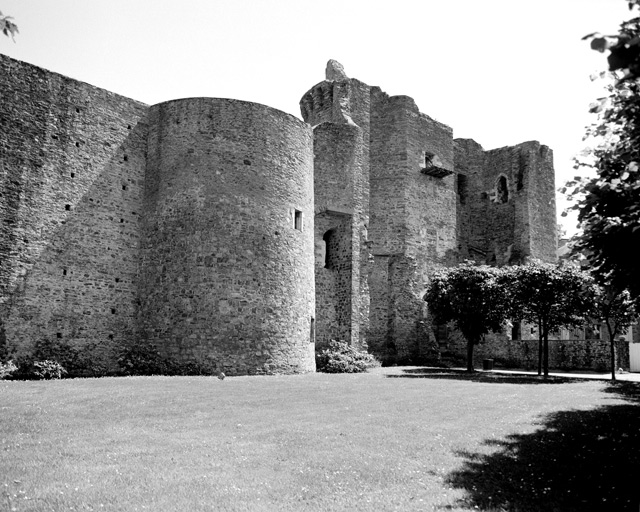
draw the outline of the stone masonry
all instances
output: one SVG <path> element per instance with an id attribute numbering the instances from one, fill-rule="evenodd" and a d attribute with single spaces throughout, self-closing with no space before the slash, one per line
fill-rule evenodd
<path id="1" fill-rule="evenodd" d="M 438 360 L 441 348 L 422 297 L 432 270 L 468 259 L 501 266 L 534 257 L 555 260 L 555 194 L 551 150 L 535 142 L 488 151 L 472 140 L 454 140 L 451 128 L 423 114 L 408 96 L 389 96 L 380 89 L 348 77 L 339 62 L 329 61 L 326 80 L 311 88 L 300 101 L 303 121 L 268 107 L 235 100 L 194 97 L 150 106 L 0 55 L 0 341 L 11 354 L 28 354 L 36 341 L 59 340 L 81 347 L 92 344 L 112 359 L 119 346 L 146 341 L 181 363 L 213 358 L 229 374 L 313 372 L 315 349 L 340 338 L 392 362 Z"/>
<path id="2" fill-rule="evenodd" d="M 313 127 L 315 167 L 317 345 L 321 346 L 331 339 L 342 339 L 365 347 L 387 362 L 414 362 L 439 360 L 440 344 L 423 299 L 426 283 L 435 268 L 454 265 L 466 259 L 496 265 L 520 263 L 532 257 L 555 262 L 556 241 L 554 173 L 551 150 L 535 141 L 485 152 L 474 140 L 453 140 L 452 129 L 420 112 L 414 101 L 408 96 L 390 96 L 355 79 L 349 79 L 339 64 L 329 61 L 326 80 L 309 89 L 300 102 L 303 119 Z"/>

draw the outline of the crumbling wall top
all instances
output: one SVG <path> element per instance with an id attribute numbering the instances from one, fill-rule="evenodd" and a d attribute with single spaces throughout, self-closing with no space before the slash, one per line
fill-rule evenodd
<path id="1" fill-rule="evenodd" d="M 335 60 L 330 59 L 327 64 L 325 75 L 327 81 L 344 81 L 349 79 L 345 72 L 344 68 L 341 63 Z"/>

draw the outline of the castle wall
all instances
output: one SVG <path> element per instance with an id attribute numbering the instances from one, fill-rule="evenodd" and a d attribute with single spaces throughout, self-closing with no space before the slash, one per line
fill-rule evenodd
<path id="1" fill-rule="evenodd" d="M 352 224 L 350 215 L 324 213 L 316 216 L 315 221 L 316 237 L 315 279 L 316 291 L 316 346 L 320 349 L 327 345 L 332 340 L 352 341 L 352 328 L 357 319 L 352 317 L 352 272 L 353 268 L 352 235 Z"/>
<path id="2" fill-rule="evenodd" d="M 485 155 L 485 169 L 483 177 L 483 183 L 484 193 L 480 199 L 486 207 L 483 219 L 487 224 L 486 234 L 487 264 L 500 266 L 519 262 L 523 254 L 528 254 L 528 236 L 518 236 L 522 231 L 525 214 L 523 210 L 525 196 L 518 184 L 518 173 L 520 169 L 520 160 L 517 148 L 508 147 L 487 151 Z"/>
<path id="3" fill-rule="evenodd" d="M 145 195 L 140 293 L 142 326 L 146 337 L 166 355 L 178 361 L 214 360 L 229 374 L 313 371 L 314 367 L 313 319 L 315 315 L 313 242 L 314 222 L 312 135 L 309 127 L 293 117 L 265 106 L 233 100 L 195 98 L 164 103 L 151 107 L 149 117 L 149 140 Z M 296 226 L 296 211 L 302 213 L 302 225 Z"/>
<path id="4" fill-rule="evenodd" d="M 555 191 L 555 176 L 553 164 L 553 153 L 551 149 L 534 141 L 522 143 L 518 147 L 526 166 L 525 176 L 528 194 L 528 209 L 526 221 L 527 225 L 523 233 L 528 233 L 530 240 L 530 256 L 548 262 L 557 262 L 557 229 Z"/>
<path id="5" fill-rule="evenodd" d="M 319 348 L 332 339 L 358 343 L 359 322 L 358 309 L 359 292 L 357 288 L 359 279 L 354 273 L 358 270 L 360 258 L 358 247 L 354 240 L 358 238 L 357 226 L 354 234 L 354 217 L 358 216 L 353 200 L 358 194 L 356 177 L 362 170 L 362 157 L 363 153 L 362 130 L 358 126 L 325 122 L 314 128 L 314 183 L 316 207 L 315 231 L 316 256 L 315 260 L 316 302 L 317 318 L 316 341 Z"/>
<path id="6" fill-rule="evenodd" d="M 395 341 L 396 302 L 395 297 L 397 293 L 392 265 L 398 256 L 404 252 L 406 205 L 404 200 L 407 160 L 407 145 L 408 133 L 407 116 L 401 102 L 399 109 L 389 101 L 389 97 L 378 88 L 373 88 L 371 98 L 370 197 L 370 217 L 369 234 L 373 264 L 369 281 L 371 304 L 368 342 L 370 350 L 378 356 L 388 360 L 397 356 L 397 350 Z"/>
<path id="7" fill-rule="evenodd" d="M 303 119 L 314 127 L 314 185 L 316 220 L 316 262 L 317 342 L 319 347 L 333 339 L 340 339 L 362 348 L 367 346 L 366 336 L 369 318 L 369 286 L 368 282 L 369 264 L 368 232 L 369 216 L 369 167 L 370 93 L 369 86 L 357 80 L 345 79 L 340 81 L 328 80 L 316 85 L 304 95 L 300 102 Z M 330 249 L 326 239 L 330 235 L 335 247 L 331 253 L 333 263 L 326 265 L 326 251 Z"/>
<path id="8" fill-rule="evenodd" d="M 487 251 L 487 223 L 485 222 L 486 206 L 483 200 L 483 195 L 486 195 L 483 182 L 485 153 L 481 145 L 470 139 L 454 139 L 454 164 L 456 173 L 457 205 L 457 221 L 458 241 L 460 253 L 459 257 L 461 261 L 470 259 L 482 264 L 486 263 Z"/>
<path id="9" fill-rule="evenodd" d="M 604 336 L 603 339 L 586 338 L 564 339 L 549 339 L 549 368 L 559 370 L 577 369 L 598 371 L 602 372 L 610 370 L 610 343 Z M 485 341 L 474 347 L 474 364 L 476 368 L 481 368 L 483 359 L 493 359 L 496 366 L 503 368 L 522 368 L 530 370 L 536 370 L 538 365 L 538 338 L 513 340 L 505 333 L 491 334 L 485 336 Z M 447 341 L 442 348 L 446 358 L 453 354 L 454 359 L 447 362 L 464 366 L 466 350 L 466 340 L 457 332 L 453 331 Z M 617 357 L 616 368 L 629 369 L 629 343 L 620 340 L 617 344 L 616 353 Z"/>
<path id="10" fill-rule="evenodd" d="M 30 350 L 36 341 L 55 340 L 81 346 L 90 345 L 108 359 L 116 343 L 130 341 L 136 332 L 135 311 L 139 217 L 141 213 L 146 135 L 146 105 L 74 80 L 0 55 L 0 227 L 0 317 L 8 349 L 18 355 Z"/>
<path id="11" fill-rule="evenodd" d="M 462 258 L 497 266 L 522 263 L 530 257 L 552 262 L 556 261 L 556 235 L 554 174 L 551 150 L 535 141 L 527 142 L 511 147 L 499 148 L 485 152 L 480 145 L 469 139 L 457 139 L 455 156 L 458 181 L 463 173 L 466 196 L 463 204 L 458 196 L 459 209 L 458 222 Z"/>
<path id="12" fill-rule="evenodd" d="M 371 216 L 370 235 L 375 262 L 374 271 L 378 275 L 370 279 L 371 306 L 370 343 L 373 352 L 385 359 L 422 360 L 437 358 L 437 350 L 427 317 L 426 305 L 422 299 L 428 275 L 437 267 L 455 263 L 457 255 L 456 204 L 453 176 L 435 177 L 423 173 L 426 152 L 436 155 L 440 166 L 449 171 L 453 169 L 453 149 L 451 129 L 420 113 L 413 100 L 405 96 L 389 97 L 375 89 L 372 102 L 371 145 Z"/>
<path id="13" fill-rule="evenodd" d="M 301 100 L 303 122 L 268 107 L 234 100 L 196 98 L 169 102 L 152 107 L 0 55 L 0 358 L 6 345 L 17 354 L 30 351 L 35 341 L 57 340 L 87 347 L 113 363 L 116 348 L 146 338 L 166 356 L 182 363 L 212 359 L 229 374 L 312 371 L 314 346 L 340 338 L 390 361 L 432 361 L 440 356 L 423 295 L 431 272 L 465 259 L 496 265 L 520 263 L 529 256 L 555 262 L 555 191 L 551 150 L 535 141 L 489 151 L 470 140 L 452 140 L 452 129 L 422 114 L 409 96 L 388 96 L 379 89 L 347 77 L 334 63 L 327 80 L 314 86 Z"/>

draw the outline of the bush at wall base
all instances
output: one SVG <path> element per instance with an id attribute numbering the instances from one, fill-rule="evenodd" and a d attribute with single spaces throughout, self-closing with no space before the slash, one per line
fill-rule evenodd
<path id="1" fill-rule="evenodd" d="M 331 373 L 360 373 L 365 372 L 370 368 L 380 366 L 380 362 L 372 355 L 364 351 L 359 350 L 342 341 L 331 340 L 327 348 L 316 354 L 316 368 L 318 372 Z"/>
<path id="2" fill-rule="evenodd" d="M 35 376 L 39 379 L 51 380 L 52 379 L 60 379 L 63 375 L 67 373 L 63 366 L 56 361 L 48 360 L 42 361 L 35 361 L 33 364 L 34 369 L 33 372 Z"/>
<path id="3" fill-rule="evenodd" d="M 122 375 L 130 376 L 157 375 L 186 376 L 202 376 L 220 375 L 222 367 L 214 358 L 208 357 L 201 361 L 176 362 L 162 356 L 158 350 L 151 343 L 139 342 L 129 345 L 123 346 L 118 354 L 117 361 Z"/>
<path id="4" fill-rule="evenodd" d="M 5 363 L 4 363 L 0 361 L 0 380 L 3 379 L 10 377 L 18 368 L 13 362 L 12 360 L 9 360 Z"/>
<path id="5" fill-rule="evenodd" d="M 11 359 L 5 363 L 0 363 L 0 379 L 5 378 L 13 380 L 45 380 L 60 379 L 67 374 L 66 369 L 57 361 L 48 359 L 42 360 L 34 360 L 29 357 L 24 356 L 16 359 L 15 364 Z"/>

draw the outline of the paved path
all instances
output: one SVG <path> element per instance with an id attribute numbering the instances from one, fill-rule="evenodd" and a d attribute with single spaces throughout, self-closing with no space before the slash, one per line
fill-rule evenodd
<path id="1" fill-rule="evenodd" d="M 572 372 L 562 372 L 550 371 L 549 376 L 572 378 L 597 379 L 604 380 L 611 380 L 611 372 L 600 373 L 592 372 L 588 373 Z M 640 373 L 625 373 L 616 373 L 616 380 L 627 381 L 640 382 Z M 494 369 L 489 371 L 494 373 L 515 374 L 537 376 L 537 371 L 511 370 Z"/>
<path id="2" fill-rule="evenodd" d="M 610 372 L 565 372 L 549 371 L 550 376 L 558 377 L 583 379 L 611 380 L 611 376 Z M 406 372 L 415 372 L 421 369 L 446 372 L 446 368 L 438 367 L 406 366 L 392 366 L 390 367 L 383 367 L 370 370 L 370 373 L 375 373 L 396 375 Z M 481 369 L 476 368 L 477 373 L 490 373 L 507 374 L 531 376 L 537 376 L 537 371 L 495 369 L 486 371 Z M 616 380 L 621 381 L 625 381 L 640 382 L 640 373 L 625 373 L 616 373 Z M 465 373 L 467 368 L 461 367 L 448 368 L 453 372 Z"/>

